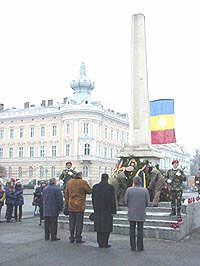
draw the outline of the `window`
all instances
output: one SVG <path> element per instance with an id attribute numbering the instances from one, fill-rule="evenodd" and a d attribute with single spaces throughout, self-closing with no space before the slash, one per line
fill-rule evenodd
<path id="1" fill-rule="evenodd" d="M 116 134 L 117 142 L 119 139 L 119 130 L 117 130 Z"/>
<path id="2" fill-rule="evenodd" d="M 10 139 L 13 139 L 14 137 L 14 128 L 10 128 Z"/>
<path id="3" fill-rule="evenodd" d="M 23 147 L 19 147 L 19 158 L 23 158 Z"/>
<path id="4" fill-rule="evenodd" d="M 90 155 L 90 144 L 85 144 L 84 147 L 84 155 Z"/>
<path id="5" fill-rule="evenodd" d="M 52 128 L 52 136 L 56 136 L 57 134 L 57 126 L 55 124 Z"/>
<path id="6" fill-rule="evenodd" d="M 104 150 L 104 158 L 107 158 L 107 147 L 105 147 Z"/>
<path id="7" fill-rule="evenodd" d="M 110 158 L 113 159 L 113 148 L 111 148 L 110 151 Z"/>
<path id="8" fill-rule="evenodd" d="M 24 134 L 24 130 L 25 129 L 21 128 L 19 130 L 19 138 L 23 138 Z"/>
<path id="9" fill-rule="evenodd" d="M 55 166 L 52 166 L 51 169 L 51 176 L 52 178 L 55 177 L 56 173 L 55 175 Z"/>
<path id="10" fill-rule="evenodd" d="M 13 158 L 13 147 L 10 147 L 9 150 L 9 158 Z"/>
<path id="11" fill-rule="evenodd" d="M 8 170 L 8 177 L 11 178 L 12 176 L 12 167 L 9 167 Z"/>
<path id="12" fill-rule="evenodd" d="M 34 157 L 34 147 L 32 146 L 30 146 L 29 154 L 30 158 Z"/>
<path id="13" fill-rule="evenodd" d="M 41 137 L 45 137 L 45 128 L 46 127 L 42 126 L 41 125 L 40 132 Z"/>
<path id="14" fill-rule="evenodd" d="M 83 167 L 83 176 L 84 178 L 88 178 L 88 166 L 86 165 L 84 166 Z"/>
<path id="15" fill-rule="evenodd" d="M 56 157 L 56 146 L 54 144 L 52 147 L 52 157 Z"/>
<path id="16" fill-rule="evenodd" d="M 99 179 L 101 176 L 101 166 L 99 166 Z"/>
<path id="17" fill-rule="evenodd" d="M 18 178 L 22 178 L 22 167 L 19 167 L 18 170 Z"/>
<path id="18" fill-rule="evenodd" d="M 29 168 L 29 178 L 32 178 L 33 176 L 33 167 L 31 165 Z"/>
<path id="19" fill-rule="evenodd" d="M 70 124 L 68 122 L 66 125 L 66 134 L 69 135 L 70 133 Z"/>
<path id="20" fill-rule="evenodd" d="M 121 140 L 123 144 L 124 142 L 124 131 L 122 131 Z"/>
<path id="21" fill-rule="evenodd" d="M 43 166 L 40 166 L 39 171 L 40 178 L 43 178 L 44 174 L 44 170 Z"/>
<path id="22" fill-rule="evenodd" d="M 44 150 L 44 146 L 42 146 L 44 145 L 40 146 L 40 157 L 44 157 L 45 153 Z"/>
<path id="23" fill-rule="evenodd" d="M 84 135 L 88 135 L 89 131 L 89 124 L 88 123 L 84 123 L 83 127 L 83 131 Z"/>
<path id="24" fill-rule="evenodd" d="M 0 147 L 0 158 L 3 158 L 3 149 L 4 148 Z"/>
<path id="25" fill-rule="evenodd" d="M 0 129 L 0 139 L 3 139 L 4 137 L 4 129 Z"/>
<path id="26" fill-rule="evenodd" d="M 105 139 L 107 139 L 108 135 L 108 129 L 109 128 L 105 127 Z"/>
<path id="27" fill-rule="evenodd" d="M 66 156 L 69 156 L 70 154 L 70 144 L 66 144 Z"/>
<path id="28" fill-rule="evenodd" d="M 30 136 L 31 138 L 34 137 L 34 127 L 31 127 L 30 130 Z"/>
<path id="29" fill-rule="evenodd" d="M 113 128 L 111 128 L 111 140 L 113 140 Z"/>

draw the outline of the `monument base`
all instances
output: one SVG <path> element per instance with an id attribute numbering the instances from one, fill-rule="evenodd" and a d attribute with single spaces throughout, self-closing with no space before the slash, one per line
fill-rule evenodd
<path id="1" fill-rule="evenodd" d="M 159 163 L 159 162 L 162 157 L 161 152 L 155 148 L 149 145 L 128 145 L 130 146 L 125 146 L 124 149 L 122 149 L 120 153 L 120 157 L 128 157 L 137 158 L 150 161 L 154 163 Z"/>

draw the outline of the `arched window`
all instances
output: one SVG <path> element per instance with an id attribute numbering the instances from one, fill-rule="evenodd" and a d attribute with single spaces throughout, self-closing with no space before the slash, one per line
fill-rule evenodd
<path id="1" fill-rule="evenodd" d="M 22 178 L 22 167 L 19 167 L 18 170 L 18 178 Z"/>
<path id="2" fill-rule="evenodd" d="M 9 167 L 8 170 L 8 177 L 11 178 L 12 176 L 12 167 Z"/>
<path id="3" fill-rule="evenodd" d="M 88 178 L 88 166 L 86 165 L 84 166 L 83 167 L 83 178 Z"/>
<path id="4" fill-rule="evenodd" d="M 33 167 L 31 165 L 29 168 L 29 178 L 32 178 L 33 176 Z"/>
<path id="5" fill-rule="evenodd" d="M 40 166 L 39 171 L 40 171 L 39 175 L 40 173 L 40 178 L 43 178 L 44 174 L 44 170 L 43 166 Z"/>
<path id="6" fill-rule="evenodd" d="M 52 178 L 55 177 L 55 166 L 52 166 L 51 169 L 51 176 Z"/>

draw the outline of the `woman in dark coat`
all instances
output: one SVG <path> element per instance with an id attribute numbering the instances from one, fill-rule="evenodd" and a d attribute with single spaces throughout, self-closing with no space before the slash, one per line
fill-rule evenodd
<path id="1" fill-rule="evenodd" d="M 108 184 L 108 175 L 106 174 L 102 174 L 101 178 L 101 182 L 93 186 L 92 195 L 92 200 L 94 211 L 94 229 L 97 233 L 97 242 L 99 246 L 99 248 L 107 248 L 111 246 L 109 244 L 108 246 L 108 241 L 110 233 L 113 229 L 113 214 L 116 214 L 116 210 L 115 193 L 114 188 L 112 185 Z"/>
<path id="2" fill-rule="evenodd" d="M 41 183 L 39 187 L 37 187 L 34 193 L 34 201 L 38 203 L 37 204 L 39 207 L 40 221 L 39 225 L 41 225 L 42 221 L 43 219 L 44 221 L 43 212 L 43 189 L 46 187 L 47 183 L 47 182 L 43 180 L 42 182 L 41 180 Z"/>
<path id="3" fill-rule="evenodd" d="M 15 221 L 17 221 L 21 222 L 22 216 L 22 207 L 24 204 L 23 188 L 20 180 L 17 180 L 15 186 L 15 194 L 16 198 L 15 205 L 14 213 Z M 18 212 L 19 209 L 19 214 Z"/>

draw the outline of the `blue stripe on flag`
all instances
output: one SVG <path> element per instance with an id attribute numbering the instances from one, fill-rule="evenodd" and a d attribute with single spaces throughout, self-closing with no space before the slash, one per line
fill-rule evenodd
<path id="1" fill-rule="evenodd" d="M 174 114 L 174 99 L 160 99 L 158 100 L 150 101 L 150 116 L 155 116 L 165 114 Z"/>

